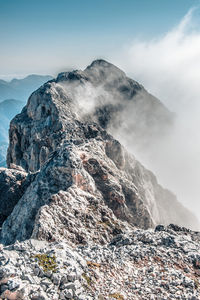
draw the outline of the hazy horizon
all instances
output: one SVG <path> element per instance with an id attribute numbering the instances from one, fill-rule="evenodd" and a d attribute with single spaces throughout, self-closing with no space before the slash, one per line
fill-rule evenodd
<path id="1" fill-rule="evenodd" d="M 133 0 L 126 0 L 125 2 L 120 0 L 99 0 L 95 1 L 87 0 L 83 2 L 79 0 L 74 2 L 61 0 L 57 2 L 50 0 L 28 2 L 24 0 L 13 1 L 9 0 L 5 1 L 0 1 L 0 25 L 4 30 L 0 31 L 1 44 L 0 55 L 0 78 L 24 76 L 28 74 L 48 74 L 54 76 L 61 71 L 70 69 L 83 68 L 96 58 L 103 58 L 114 63 L 118 62 L 114 59 L 120 53 L 136 39 L 153 39 L 161 36 L 177 25 L 190 8 L 198 5 L 199 0 L 174 0 L 173 2 L 154 0 L 150 1 L 146 0 L 139 1 Z"/>

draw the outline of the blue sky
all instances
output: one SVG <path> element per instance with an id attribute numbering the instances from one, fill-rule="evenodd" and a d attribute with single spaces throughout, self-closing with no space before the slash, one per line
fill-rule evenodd
<path id="1" fill-rule="evenodd" d="M 21 76 L 31 73 L 46 73 L 55 74 L 60 71 L 68 68 L 79 67 L 84 67 L 92 60 L 98 57 L 102 57 L 111 60 L 115 55 L 135 38 L 152 38 L 160 36 L 176 25 L 183 17 L 191 7 L 198 5 L 199 0 L 88 0 L 60 0 L 56 1 L 48 0 L 0 0 L 0 38 L 1 42 L 0 53 L 0 78 L 7 77 Z"/>

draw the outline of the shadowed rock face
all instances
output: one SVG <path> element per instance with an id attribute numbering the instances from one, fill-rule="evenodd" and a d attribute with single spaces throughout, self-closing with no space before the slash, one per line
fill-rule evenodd
<path id="1" fill-rule="evenodd" d="M 12 169 L 0 168 L 0 226 L 2 225 L 5 220 L 11 213 L 13 209 L 19 200 L 22 196 L 26 188 L 27 184 L 27 183 L 26 179 L 28 174 L 25 171 Z"/>
<path id="2" fill-rule="evenodd" d="M 117 101 L 117 105 L 109 103 L 111 110 L 106 105 L 107 93 L 103 99 L 101 94 L 93 94 L 93 87 L 110 91 L 115 89 L 115 94 L 120 95 L 120 101 L 134 101 L 138 91 L 147 92 L 138 83 L 126 78 L 125 74 L 114 66 L 104 61 L 96 61 L 83 72 L 77 71 L 60 74 L 57 79 L 47 83 L 31 95 L 25 108 L 12 121 L 10 125 L 10 142 L 7 159 L 8 166 L 12 168 L 12 163 L 22 167 L 29 172 L 36 172 L 30 181 L 12 212 L 2 225 L 1 240 L 8 245 L 16 240 L 24 240 L 31 237 L 50 241 L 61 240 L 66 237 L 72 243 L 86 243 L 90 241 L 98 242 L 102 244 L 110 241 L 115 234 L 128 230 L 134 225 L 146 229 L 160 223 L 176 223 L 193 227 L 197 227 L 198 223 L 193 215 L 180 204 L 172 193 L 162 188 L 158 183 L 154 175 L 143 167 L 135 158 L 126 151 L 124 147 L 107 132 L 108 124 L 113 119 L 113 123 L 116 117 L 112 110 L 118 111 L 125 109 L 126 103 Z M 154 118 L 161 110 L 170 120 L 170 114 L 164 106 L 152 96 L 149 107 L 156 106 Z M 109 116 L 105 121 L 105 106 Z M 99 111 L 100 103 L 103 112 Z M 150 117 L 149 122 L 153 122 Z M 103 125 L 99 119 L 103 120 Z"/>

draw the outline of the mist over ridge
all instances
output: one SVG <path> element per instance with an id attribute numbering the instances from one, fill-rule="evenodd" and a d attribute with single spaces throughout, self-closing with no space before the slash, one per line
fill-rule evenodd
<path id="1" fill-rule="evenodd" d="M 174 194 L 161 186 L 153 173 L 144 167 L 144 165 L 128 152 L 114 136 L 110 135 L 111 131 L 119 132 L 122 127 L 126 135 L 137 144 L 141 141 L 140 145 L 142 149 L 147 147 L 142 141 L 157 141 L 163 136 L 168 135 L 173 127 L 174 115 L 156 98 L 148 93 L 143 86 L 126 76 L 124 72 L 114 65 L 104 60 L 100 59 L 92 62 L 84 71 L 80 70 L 60 73 L 57 78 L 47 82 L 30 95 L 26 107 L 10 122 L 9 146 L 7 156 L 7 165 L 12 171 L 13 166 L 38 175 L 33 175 L 33 180 L 37 182 L 24 191 L 24 195 L 15 206 L 13 212 L 4 220 L 2 232 L 3 240 L 9 243 L 19 237 L 20 239 L 29 238 L 35 225 L 35 215 L 54 193 L 62 189 L 68 191 L 69 187 L 78 188 L 93 194 L 99 199 L 98 192 L 103 197 L 103 201 L 111 208 L 117 217 L 133 225 L 145 228 L 153 227 L 157 224 L 165 224 L 174 223 L 197 230 L 199 227 L 199 223 L 195 216 L 179 202 Z M 27 207 L 26 197 L 31 197 L 29 201 L 35 209 L 29 211 L 25 220 L 20 219 Z M 17 226 L 26 226 L 30 218 L 34 221 L 20 234 Z M 9 224 L 17 217 L 16 225 L 13 229 L 13 234 L 8 230 Z M 49 191 L 45 192 L 46 183 L 49 187 Z M 35 200 L 34 193 L 38 194 Z M 43 178 L 41 184 L 39 177 Z"/>
<path id="2" fill-rule="evenodd" d="M 144 163 L 147 166 L 156 173 L 162 184 L 168 187 L 176 193 L 180 201 L 197 213 L 199 218 L 200 204 L 199 186 L 200 182 L 200 137 L 198 131 L 200 124 L 199 114 L 200 110 L 200 89 L 199 80 L 200 56 L 199 7 L 190 10 L 176 27 L 160 37 L 152 39 L 138 39 L 124 49 L 114 60 L 120 66 L 145 86 L 151 93 L 159 98 L 169 109 L 175 113 L 174 129 L 166 139 L 162 139 L 157 143 L 149 143 L 145 152 L 139 146 L 133 144 L 124 137 L 124 143 L 129 150 L 134 152 Z M 123 135 L 119 132 L 119 136 L 123 139 Z"/>
<path id="3" fill-rule="evenodd" d="M 110 75 L 107 77 L 102 71 L 102 75 L 95 70 L 89 67 L 88 75 L 97 79 L 95 89 L 91 86 L 90 82 L 80 86 L 75 80 L 72 90 L 65 82 L 62 86 L 67 92 L 72 95 L 82 107 L 81 113 L 85 114 L 87 120 L 87 114 L 92 112 L 98 115 L 98 107 L 108 105 L 107 110 L 110 122 L 107 120 L 106 128 L 116 138 L 148 168 L 156 174 L 159 182 L 164 186 L 170 189 L 177 195 L 180 202 L 197 214 L 196 207 L 198 207 L 198 182 L 199 178 L 198 174 L 199 170 L 194 162 L 196 156 L 197 162 L 199 158 L 194 148 L 195 157 L 191 155 L 191 148 L 189 148 L 194 146 L 188 141 L 195 136 L 191 136 L 190 127 L 183 117 L 176 113 L 167 109 L 168 104 L 164 107 L 160 101 L 145 90 L 142 85 L 131 79 L 137 91 L 135 95 L 130 94 L 130 86 L 123 86 L 123 78 L 126 74 L 122 72 L 120 81 L 115 78 L 115 72 L 119 72 L 118 68 L 110 70 Z M 115 92 L 119 83 L 124 87 L 120 87 L 121 94 Z M 128 100 L 134 97 L 134 102 Z M 189 135 L 186 143 L 185 136 Z M 189 173 L 192 167 L 194 172 Z M 62 73 L 63 75 L 69 73 Z M 191 185 L 193 188 L 191 192 Z"/>

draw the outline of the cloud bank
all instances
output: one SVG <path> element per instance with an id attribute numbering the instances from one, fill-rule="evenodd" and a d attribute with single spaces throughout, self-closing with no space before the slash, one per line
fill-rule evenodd
<path id="1" fill-rule="evenodd" d="M 131 46 L 125 48 L 123 55 L 120 55 L 115 61 L 135 79 L 144 85 L 150 92 L 156 96 L 172 111 L 176 113 L 176 122 L 174 132 L 166 139 L 161 139 L 159 143 L 149 145 L 148 151 L 144 152 L 138 151 L 137 147 L 129 144 L 129 150 L 136 151 L 136 155 L 143 163 L 157 174 L 160 182 L 165 186 L 169 188 L 177 194 L 179 200 L 197 214 L 200 220 L 200 194 L 199 190 L 200 184 L 200 82 L 200 32 L 197 20 L 198 19 L 199 9 L 191 9 L 176 27 L 159 38 L 151 40 L 135 40 Z"/>

